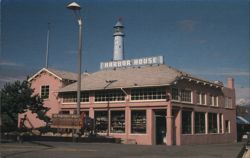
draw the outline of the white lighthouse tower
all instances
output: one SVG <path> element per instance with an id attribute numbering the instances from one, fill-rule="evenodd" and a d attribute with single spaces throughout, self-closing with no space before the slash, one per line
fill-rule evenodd
<path id="1" fill-rule="evenodd" d="M 114 47 L 113 58 L 114 62 L 116 60 L 123 60 L 124 55 L 123 38 L 126 35 L 123 32 L 124 27 L 121 22 L 121 20 L 120 18 L 114 27 L 114 31 L 115 31 L 113 35 L 114 37 Z"/>

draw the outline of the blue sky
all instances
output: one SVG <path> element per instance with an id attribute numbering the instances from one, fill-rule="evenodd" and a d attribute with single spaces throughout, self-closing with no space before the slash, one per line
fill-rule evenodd
<path id="1" fill-rule="evenodd" d="M 163 55 L 165 59 L 166 64 L 208 80 L 220 80 L 226 82 L 227 77 L 234 77 L 235 81 L 238 101 L 250 101 L 250 64 L 249 15 L 249 1 L 245 0 L 231 0 L 227 1 L 219 0 L 195 0 L 191 1 L 185 0 L 139 0 L 135 1 L 129 0 L 109 0 L 105 1 L 101 0 L 76 0 L 82 7 L 81 13 L 84 18 L 83 55 L 83 69 L 89 72 L 93 72 L 99 70 L 99 62 L 112 59 L 113 45 L 113 26 L 119 17 L 122 17 L 125 28 L 125 58 L 127 59 L 151 56 Z M 78 28 L 72 12 L 65 7 L 70 1 L 66 0 L 1 0 L 1 41 L 0 64 L 0 88 L 6 82 L 11 82 L 19 79 L 23 79 L 44 67 L 45 63 L 47 24 L 51 22 L 50 37 L 50 49 L 49 66 L 58 69 L 72 71 L 77 71 L 76 58 Z"/>

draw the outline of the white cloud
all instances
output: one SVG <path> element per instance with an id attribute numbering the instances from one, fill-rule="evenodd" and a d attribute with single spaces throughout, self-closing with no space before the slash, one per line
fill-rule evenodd
<path id="1" fill-rule="evenodd" d="M 236 87 L 236 104 L 241 105 L 250 105 L 250 88 L 248 87 Z"/>
<path id="2" fill-rule="evenodd" d="M 14 62 L 2 60 L 0 60 L 0 66 L 23 66 Z"/>
<path id="3" fill-rule="evenodd" d="M 197 26 L 197 22 L 193 20 L 187 19 L 186 20 L 182 20 L 177 22 L 178 25 L 181 30 L 187 32 L 193 32 L 195 29 L 196 24 Z"/>

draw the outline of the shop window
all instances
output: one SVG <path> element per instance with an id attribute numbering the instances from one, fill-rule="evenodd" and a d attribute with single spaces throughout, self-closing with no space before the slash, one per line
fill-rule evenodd
<path id="1" fill-rule="evenodd" d="M 165 88 L 139 88 L 135 89 L 132 89 L 131 92 L 131 100 L 160 100 L 164 99 L 165 101 L 166 97 L 166 92 Z"/>
<path id="2" fill-rule="evenodd" d="M 41 87 L 41 98 L 44 99 L 48 99 L 49 97 L 49 85 L 44 85 L 42 86 Z"/>
<path id="3" fill-rule="evenodd" d="M 230 121 L 229 120 L 225 120 L 225 133 L 230 133 Z"/>
<path id="4" fill-rule="evenodd" d="M 125 111 L 111 111 L 111 124 L 110 128 L 111 127 L 110 131 L 113 133 L 125 133 Z"/>
<path id="5" fill-rule="evenodd" d="M 125 100 L 125 96 L 124 92 L 123 92 L 120 90 L 108 90 L 104 91 L 96 91 L 95 94 L 95 102 L 99 102 L 114 101 L 123 101 Z"/>
<path id="6" fill-rule="evenodd" d="M 201 112 L 195 112 L 195 133 L 205 133 L 205 113 Z"/>
<path id="7" fill-rule="evenodd" d="M 175 100 L 179 100 L 179 93 L 177 88 L 172 88 L 172 99 Z"/>
<path id="8" fill-rule="evenodd" d="M 146 110 L 133 110 L 135 111 L 131 111 L 131 133 L 146 133 Z"/>
<path id="9" fill-rule="evenodd" d="M 217 129 L 217 114 L 215 113 L 208 113 L 208 132 L 211 133 L 217 133 L 218 132 Z"/>
<path id="10" fill-rule="evenodd" d="M 95 114 L 95 128 L 96 132 L 101 133 L 106 133 L 108 129 L 108 111 L 95 111 L 94 116 Z"/>
<path id="11" fill-rule="evenodd" d="M 191 122 L 192 112 L 190 111 L 184 111 L 183 109 L 182 114 L 182 134 L 191 134 Z"/>
<path id="12" fill-rule="evenodd" d="M 63 93 L 62 98 L 63 96 L 63 103 L 66 103 L 77 102 L 77 93 Z M 89 102 L 89 93 L 87 92 L 81 92 L 80 101 L 81 102 Z"/>

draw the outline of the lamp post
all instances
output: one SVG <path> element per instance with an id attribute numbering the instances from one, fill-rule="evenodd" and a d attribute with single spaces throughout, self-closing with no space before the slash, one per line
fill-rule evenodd
<path id="1" fill-rule="evenodd" d="M 77 20 L 79 27 L 79 32 L 78 39 L 79 37 L 78 50 L 78 54 L 77 59 L 78 57 L 77 63 L 78 67 L 78 71 L 77 88 L 77 115 L 80 115 L 80 99 L 81 83 L 81 70 L 82 60 L 81 62 L 82 54 L 82 29 L 83 21 L 80 14 L 80 9 L 81 9 L 80 5 L 75 2 L 70 3 L 67 7 L 68 9 L 73 10 L 74 13 L 77 19 Z"/>

